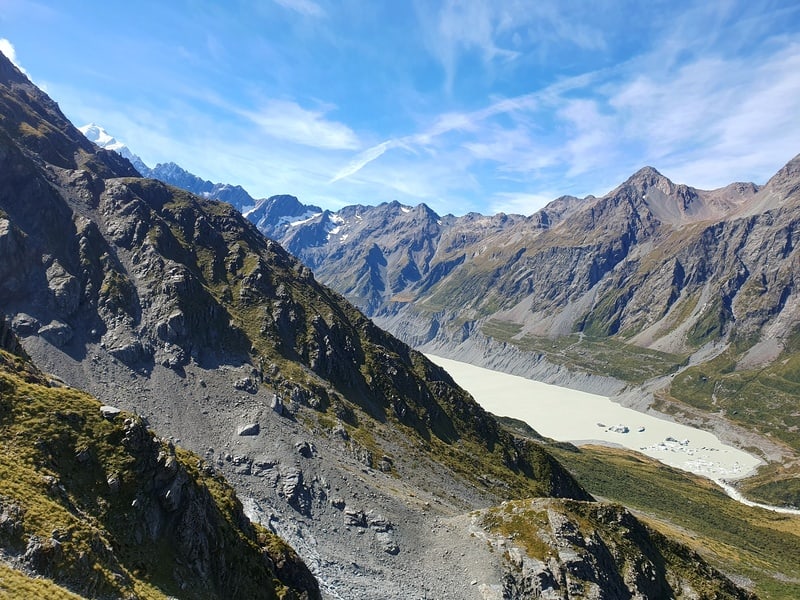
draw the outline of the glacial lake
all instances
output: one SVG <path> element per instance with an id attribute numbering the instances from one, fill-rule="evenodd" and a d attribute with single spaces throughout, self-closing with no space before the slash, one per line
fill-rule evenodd
<path id="1" fill-rule="evenodd" d="M 465 363 L 427 354 L 430 360 L 446 369 L 460 386 L 469 391 L 482 407 L 493 414 L 515 418 L 524 421 L 542 435 L 560 441 L 567 441 L 578 444 L 596 442 L 616 445 L 640 452 L 671 466 L 716 480 L 732 480 L 751 474 L 761 461 L 748 453 L 723 443 L 712 433 L 676 423 L 621 406 L 607 397 L 552 385 L 475 366 Z"/>

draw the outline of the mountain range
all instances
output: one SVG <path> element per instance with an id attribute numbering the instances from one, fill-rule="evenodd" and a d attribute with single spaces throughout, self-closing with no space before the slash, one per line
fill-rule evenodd
<path id="1" fill-rule="evenodd" d="M 800 155 L 791 160 L 765 184 L 735 183 L 710 192 L 674 183 L 653 168 L 645 167 L 603 197 L 560 197 L 532 215 L 438 215 L 423 203 L 413 208 L 394 202 L 371 206 L 349 206 L 332 213 L 294 202 L 260 202 L 250 214 L 264 234 L 278 241 L 311 268 L 320 281 L 336 289 L 379 324 L 418 349 L 542 380 L 610 395 L 637 407 L 653 406 L 715 430 L 728 439 L 758 447 L 780 475 L 749 490 L 788 505 L 800 506 L 795 466 L 800 456 L 800 428 L 796 407 L 800 377 L 797 339 L 800 305 L 796 280 L 800 213 Z"/>
<path id="2" fill-rule="evenodd" d="M 88 141 L 63 115 L 57 105 L 0 54 L 0 305 L 11 328 L 2 326 L 0 433 L 4 465 L 25 466 L 26 488 L 13 476 L 0 479 L 0 564 L 12 598 L 53 591 L 36 576 L 84 597 L 110 597 L 124 588 L 126 597 L 252 597 L 249 585 L 268 596 L 343 598 L 752 597 L 693 552 L 644 524 L 622 507 L 596 502 L 530 430 L 521 436 L 489 415 L 440 368 L 372 322 L 342 296 L 319 283 L 310 269 L 262 234 L 233 207 L 142 176 L 129 161 Z M 220 528 L 206 529 L 208 518 L 169 519 L 186 502 L 191 510 L 200 502 L 219 517 Z M 48 493 L 55 498 L 49 506 L 71 518 L 55 530 L 39 509 Z M 149 471 L 124 454 L 123 448 L 144 453 Z M 150 540 L 168 540 L 150 554 L 135 532 Z M 275 535 L 290 542 L 304 562 L 303 567 Z M 236 496 L 220 482 L 228 477 Z M 232 572 L 217 567 L 239 562 Z M 273 577 L 273 587 L 258 582 Z"/>
<path id="3" fill-rule="evenodd" d="M 203 179 L 187 171 L 173 162 L 159 163 L 153 168 L 148 167 L 139 156 L 133 153 L 128 146 L 114 138 L 102 127 L 93 123 L 78 128 L 87 138 L 100 147 L 108 150 L 112 150 L 129 160 L 136 170 L 144 177 L 156 179 L 186 190 L 203 197 L 215 199 L 232 204 L 240 211 L 244 212 L 254 207 L 255 201 L 241 186 L 228 184 L 214 183 Z"/>

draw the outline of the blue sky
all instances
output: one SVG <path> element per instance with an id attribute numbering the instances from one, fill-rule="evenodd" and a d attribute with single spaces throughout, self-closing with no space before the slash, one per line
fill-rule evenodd
<path id="1" fill-rule="evenodd" d="M 53 97 L 76 126 L 97 121 L 150 165 L 171 160 L 212 181 L 241 184 L 257 198 L 285 192 L 327 208 L 396 200 L 409 204 L 426 203 L 440 213 L 517 211 L 528 215 L 559 195 L 603 195 L 643 165 L 652 165 L 673 180 L 709 190 L 740 179 L 761 183 L 800 151 L 800 2 L 655 0 L 581 2 L 577 0 L 232 0 L 221 2 L 183 0 L 122 2 L 0 0 L 0 46 Z"/>

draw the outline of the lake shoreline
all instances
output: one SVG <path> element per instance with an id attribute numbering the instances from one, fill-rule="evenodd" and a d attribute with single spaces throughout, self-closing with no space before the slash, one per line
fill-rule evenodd
<path id="1" fill-rule="evenodd" d="M 657 416 L 650 411 L 646 413 L 622 406 L 608 397 L 540 382 L 433 355 L 427 355 L 429 359 L 446 369 L 458 384 L 472 394 L 482 407 L 495 415 L 515 418 L 525 422 L 543 436 L 560 441 L 576 444 L 601 444 L 625 448 L 639 452 L 674 467 L 708 478 L 720 484 L 750 476 L 764 463 L 761 459 L 723 442 L 712 433 Z"/>

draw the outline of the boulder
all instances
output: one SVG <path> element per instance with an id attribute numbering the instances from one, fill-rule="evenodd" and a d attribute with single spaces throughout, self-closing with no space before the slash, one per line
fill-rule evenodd
<path id="1" fill-rule="evenodd" d="M 99 410 L 103 417 L 109 420 L 113 421 L 122 411 L 118 408 L 113 406 L 107 405 L 102 405 Z"/>
<path id="2" fill-rule="evenodd" d="M 238 427 L 237 431 L 237 435 L 242 436 L 257 436 L 260 432 L 260 425 L 257 423 L 250 423 Z"/>
<path id="3" fill-rule="evenodd" d="M 65 323 L 55 320 L 53 320 L 48 324 L 40 328 L 38 332 L 40 336 L 53 345 L 57 347 L 61 347 L 67 344 L 73 337 L 73 331 L 71 327 Z"/>

